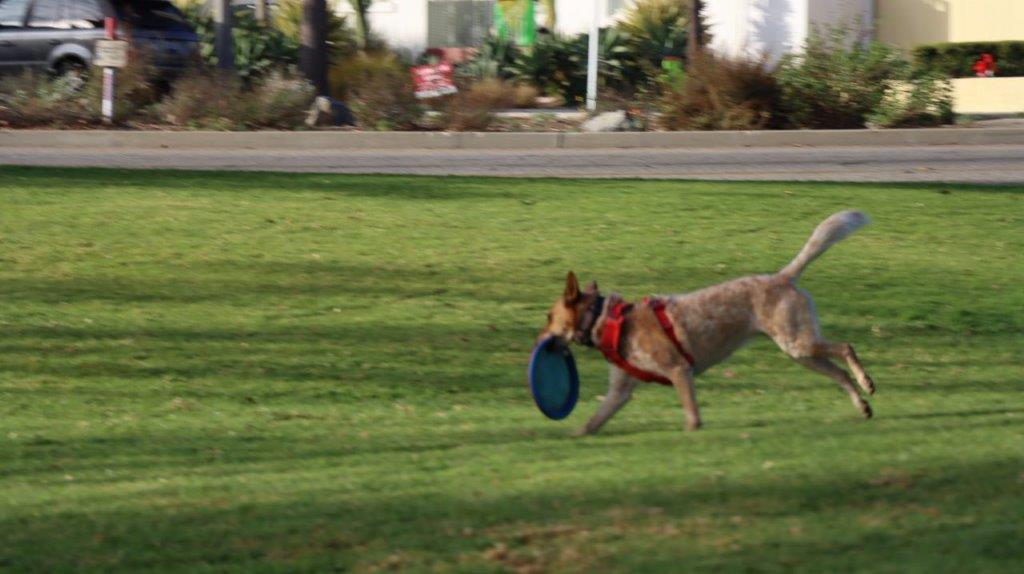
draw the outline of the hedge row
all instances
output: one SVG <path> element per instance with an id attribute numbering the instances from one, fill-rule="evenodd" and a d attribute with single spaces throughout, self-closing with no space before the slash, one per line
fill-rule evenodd
<path id="1" fill-rule="evenodd" d="M 1005 41 L 1001 42 L 968 42 L 932 44 L 919 46 L 913 50 L 914 61 L 927 70 L 941 73 L 954 78 L 975 76 L 972 67 L 976 60 L 984 53 L 992 54 L 996 61 L 996 76 L 1024 76 L 1024 41 Z"/>

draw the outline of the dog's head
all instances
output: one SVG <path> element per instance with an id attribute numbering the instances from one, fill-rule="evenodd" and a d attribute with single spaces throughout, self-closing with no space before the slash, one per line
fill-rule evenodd
<path id="1" fill-rule="evenodd" d="M 547 324 L 537 338 L 538 342 L 549 336 L 557 337 L 564 344 L 568 344 L 573 341 L 582 342 L 584 333 L 580 329 L 581 323 L 591 304 L 600 296 L 596 282 L 591 282 L 585 289 L 581 291 L 576 275 L 571 271 L 567 274 L 565 288 L 563 294 L 552 306 L 547 315 Z"/>

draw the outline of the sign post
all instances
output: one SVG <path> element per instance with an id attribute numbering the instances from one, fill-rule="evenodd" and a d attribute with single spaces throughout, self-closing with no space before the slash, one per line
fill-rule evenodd
<path id="1" fill-rule="evenodd" d="M 105 123 L 109 124 L 113 122 L 114 112 L 115 76 L 115 68 L 122 68 L 128 65 L 128 41 L 116 40 L 116 20 L 108 16 L 105 20 L 105 40 L 98 40 L 95 45 L 93 63 L 97 66 L 103 67 L 103 82 L 101 111 Z"/>
<path id="2" fill-rule="evenodd" d="M 588 51 L 587 81 L 586 102 L 586 109 L 590 111 L 596 110 L 597 104 L 597 85 L 598 67 L 599 63 L 598 58 L 598 46 L 600 29 L 601 13 L 601 0 L 593 0 L 592 13 L 592 18 L 589 36 Z"/>

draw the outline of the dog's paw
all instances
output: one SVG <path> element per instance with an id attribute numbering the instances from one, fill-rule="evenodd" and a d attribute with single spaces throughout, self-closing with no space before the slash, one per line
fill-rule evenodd
<path id="1" fill-rule="evenodd" d="M 686 431 L 696 431 L 700 429 L 703 425 L 702 421 L 698 420 L 694 421 L 688 421 L 685 427 Z"/>
<path id="2" fill-rule="evenodd" d="M 871 407 L 867 402 L 863 402 L 860 408 L 861 412 L 865 419 L 871 419 L 873 416 L 873 411 Z"/>
<path id="3" fill-rule="evenodd" d="M 569 436 L 573 438 L 577 438 L 587 436 L 593 433 L 585 426 L 575 430 L 571 432 Z"/>
<path id="4" fill-rule="evenodd" d="M 865 382 L 864 386 L 866 391 L 869 395 L 874 395 L 876 391 L 876 387 L 874 382 L 869 376 L 865 376 Z"/>

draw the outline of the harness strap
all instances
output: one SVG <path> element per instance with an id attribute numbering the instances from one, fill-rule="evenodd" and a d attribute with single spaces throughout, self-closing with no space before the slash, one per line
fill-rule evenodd
<path id="1" fill-rule="evenodd" d="M 664 301 L 658 298 L 651 299 L 645 298 L 644 303 L 650 306 L 654 312 L 663 330 L 673 343 L 676 348 L 680 353 L 692 367 L 695 363 L 694 359 L 691 354 L 687 352 L 678 338 L 673 325 L 667 313 Z"/>
<path id="2" fill-rule="evenodd" d="M 619 302 L 612 306 L 602 328 L 602 335 L 600 343 L 600 349 L 608 360 L 612 362 L 636 379 L 648 382 L 655 382 L 665 385 L 672 385 L 671 381 L 666 377 L 638 368 L 627 361 L 620 353 L 622 326 L 625 320 L 625 316 L 633 309 L 633 305 L 623 302 Z M 664 302 L 659 299 L 649 300 L 645 299 L 644 304 L 650 306 L 655 313 L 663 330 L 690 365 L 695 364 L 692 356 L 684 349 L 666 312 Z"/>

